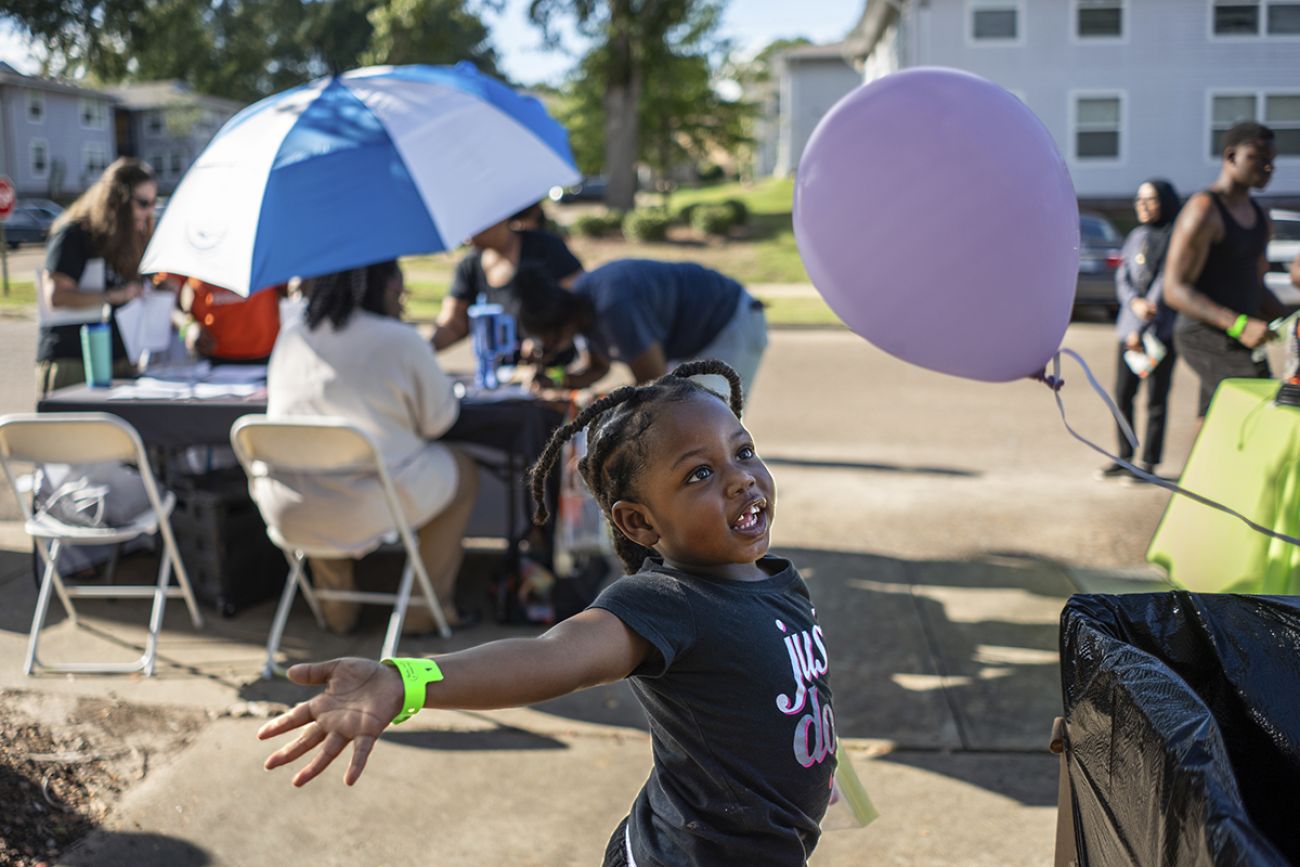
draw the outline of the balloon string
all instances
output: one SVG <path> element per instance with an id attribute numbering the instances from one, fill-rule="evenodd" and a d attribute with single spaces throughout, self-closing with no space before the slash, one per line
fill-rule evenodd
<path id="1" fill-rule="evenodd" d="M 1277 532 L 1255 522 L 1231 508 L 1139 468 L 1090 441 L 1075 431 L 1067 419 L 1060 391 L 1064 383 L 1060 376 L 1062 354 L 1068 355 L 1079 364 L 1093 389 L 1101 396 L 1128 441 L 1136 452 L 1137 440 L 1130 426 L 1106 391 L 1097 381 L 1085 361 L 1074 351 L 1063 347 L 1052 358 L 1052 374 L 1041 373 L 1031 378 L 1045 383 L 1051 388 L 1063 422 L 1068 432 L 1077 440 L 1121 466 L 1143 480 L 1235 517 L 1254 530 L 1268 536 L 1300 547 L 1300 538 Z"/>

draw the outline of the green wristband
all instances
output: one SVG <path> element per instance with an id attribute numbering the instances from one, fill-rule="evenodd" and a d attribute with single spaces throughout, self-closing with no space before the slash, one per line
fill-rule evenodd
<path id="1" fill-rule="evenodd" d="M 404 722 L 424 707 L 427 684 L 442 681 L 443 675 L 435 661 L 431 659 L 419 658 L 384 658 L 381 663 L 394 667 L 402 678 L 404 689 L 404 699 L 402 708 L 392 721 L 393 726 Z"/>
<path id="2" fill-rule="evenodd" d="M 1244 331 L 1248 321 L 1248 316 L 1245 314 L 1240 314 L 1231 326 L 1225 332 L 1228 336 L 1234 339 L 1239 339 L 1241 335 Z"/>

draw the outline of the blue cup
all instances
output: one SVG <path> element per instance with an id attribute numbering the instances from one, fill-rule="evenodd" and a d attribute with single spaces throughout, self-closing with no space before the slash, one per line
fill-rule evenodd
<path id="1" fill-rule="evenodd" d="M 112 385 L 111 329 L 109 323 L 101 322 L 82 325 L 80 332 L 86 381 L 89 386 L 96 388 L 106 388 Z"/>
<path id="2" fill-rule="evenodd" d="M 484 389 L 495 389 L 499 385 L 497 370 L 503 361 L 513 357 L 518 347 L 514 318 L 499 305 L 479 302 L 468 309 L 474 354 L 477 362 L 476 385 Z"/>

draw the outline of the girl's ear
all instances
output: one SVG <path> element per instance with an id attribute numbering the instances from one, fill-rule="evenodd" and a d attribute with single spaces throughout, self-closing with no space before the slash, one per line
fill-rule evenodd
<path id="1" fill-rule="evenodd" d="M 611 506 L 611 518 L 617 530 L 632 541 L 646 548 L 651 548 L 658 543 L 660 536 L 655 529 L 649 511 L 643 505 L 620 499 Z"/>

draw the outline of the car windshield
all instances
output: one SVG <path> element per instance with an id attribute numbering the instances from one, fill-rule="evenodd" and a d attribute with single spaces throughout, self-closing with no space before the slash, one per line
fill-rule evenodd
<path id="1" fill-rule="evenodd" d="M 1120 236 L 1110 223 L 1103 219 L 1095 217 L 1080 217 L 1080 234 L 1083 242 L 1096 245 L 1115 244 L 1120 242 Z"/>
<path id="2" fill-rule="evenodd" d="M 1300 220 L 1278 219 L 1274 219 L 1273 224 L 1274 233 L 1273 238 L 1278 241 L 1300 241 Z"/>

